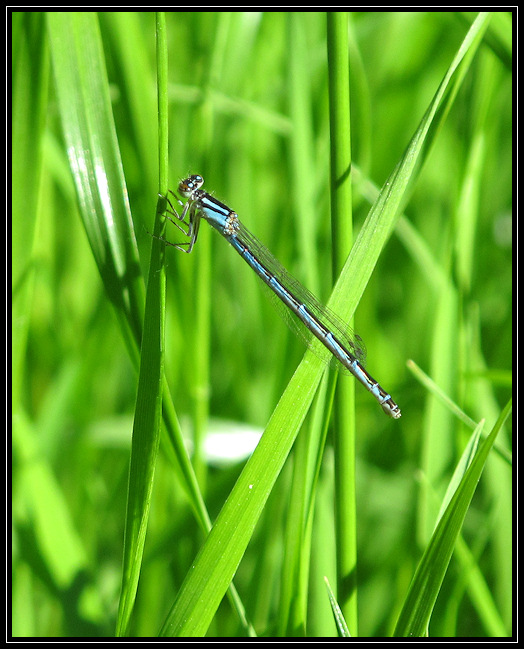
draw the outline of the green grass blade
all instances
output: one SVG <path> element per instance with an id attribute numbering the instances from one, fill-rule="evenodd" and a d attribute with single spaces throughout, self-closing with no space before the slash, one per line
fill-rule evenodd
<path id="1" fill-rule="evenodd" d="M 161 241 L 155 238 L 152 243 L 150 274 L 147 288 L 143 336 L 136 406 L 133 430 L 129 476 L 124 551 L 122 586 L 117 627 L 117 635 L 124 635 L 128 627 L 137 591 L 147 527 L 159 439 L 162 408 L 162 394 L 165 304 L 165 275 L 163 259 L 164 245 Z M 162 201 L 159 207 L 158 223 L 161 218 Z"/>
<path id="2" fill-rule="evenodd" d="M 144 324 L 144 334 L 142 339 L 142 282 L 138 264 L 138 255 L 111 108 L 108 83 L 96 13 L 64 13 L 49 14 L 48 24 L 57 92 L 59 100 L 62 122 L 85 228 L 108 295 L 113 303 L 131 355 L 136 359 L 137 345 L 142 341 L 140 370 L 130 463 L 122 587 L 117 632 L 123 635 L 128 625 L 136 593 L 147 524 L 159 436 L 162 396 L 163 356 L 163 316 L 165 308 L 165 278 L 163 270 L 163 245 L 157 238 L 153 239 Z M 155 225 L 155 233 L 159 233 L 164 221 L 158 215 Z M 163 180 L 167 186 L 167 173 L 164 165 Z"/>
<path id="3" fill-rule="evenodd" d="M 79 201 L 82 220 L 107 293 L 114 307 L 132 358 L 136 362 L 138 345 L 141 338 L 144 294 L 137 249 L 110 101 L 109 87 L 96 14 L 83 12 L 50 12 L 48 16 L 48 28 L 55 83 L 63 130 Z"/>
<path id="4" fill-rule="evenodd" d="M 426 634 L 428 624 L 458 536 L 489 453 L 498 434 L 511 411 L 511 403 L 509 401 L 489 435 L 482 444 L 459 484 L 437 526 L 429 544 L 418 566 L 396 626 L 394 634 L 397 637 L 420 637 Z"/>
<path id="5" fill-rule="evenodd" d="M 163 389 L 165 332 L 165 299 L 166 285 L 164 259 L 165 245 L 160 239 L 165 228 L 165 219 L 161 216 L 166 207 L 166 200 L 159 197 L 151 248 L 151 257 L 147 287 L 140 367 L 132 442 L 128 489 L 122 585 L 117 623 L 117 636 L 126 635 L 134 605 L 141 569 L 160 434 Z M 157 18 L 157 54 L 159 117 L 159 193 L 165 195 L 167 191 L 168 174 L 167 155 L 168 120 L 167 105 L 167 43 L 164 13 L 158 13 Z"/>
<path id="6" fill-rule="evenodd" d="M 161 330 L 164 310 L 163 265 L 160 261 L 160 242 L 153 237 L 144 322 L 144 337 L 142 341 L 143 290 L 134 235 L 113 121 L 109 92 L 96 13 L 49 13 L 48 24 L 56 85 L 62 121 L 85 229 L 107 293 L 113 303 L 132 359 L 138 365 L 138 348 L 142 344 L 140 371 L 130 468 L 124 571 L 117 634 L 124 634 L 129 622 L 137 586 L 158 441 L 158 417 L 161 391 L 164 395 L 163 415 L 169 440 L 186 489 L 201 527 L 206 532 L 210 526 L 209 517 L 183 443 L 177 418 L 165 380 L 161 381 L 163 337 Z M 168 185 L 167 124 L 167 72 L 159 61 L 159 102 L 163 107 L 159 128 L 160 193 L 166 194 Z M 248 627 L 241 605 L 234 590 L 232 594 L 244 626 Z M 159 235 L 166 222 L 162 217 L 155 220 L 155 235 Z M 159 203 L 158 211 L 163 210 L 163 205 Z"/>
<path id="7" fill-rule="evenodd" d="M 323 369 L 308 355 L 264 435 L 263 453 L 249 467 L 247 490 L 265 490 L 243 520 L 241 492 L 231 490 L 298 363 L 301 348 L 264 301 L 253 272 L 204 224 L 193 256 L 166 249 L 167 297 L 162 412 L 165 429 L 156 464 L 143 560 L 137 551 L 141 519 L 149 485 L 146 464 L 133 467 L 126 537 L 126 581 L 122 584 L 122 561 L 134 409 L 136 413 L 134 456 L 154 440 L 156 383 L 160 354 L 147 343 L 158 339 L 163 300 L 155 277 L 147 290 L 155 289 L 141 356 L 143 319 L 131 305 L 132 276 L 136 277 L 138 313 L 144 312 L 158 190 L 165 194 L 168 155 L 166 133 L 158 135 L 157 84 L 163 101 L 169 100 L 172 187 L 183 174 L 202 172 L 209 191 L 239 212 L 240 218 L 301 282 L 325 303 L 339 270 L 330 269 L 329 127 L 326 12 L 166 12 L 171 60 L 168 89 L 159 81 L 154 12 L 101 12 L 91 15 L 12 13 L 13 531 L 13 635 L 20 637 L 106 637 L 114 634 L 122 592 L 119 633 L 144 638 L 157 634 L 218 514 L 230 495 L 229 515 L 218 519 L 215 541 L 192 592 L 184 585 L 188 614 L 199 614 L 198 594 L 208 598 L 210 616 L 237 563 L 234 582 L 260 636 L 334 637 L 345 632 L 336 624 L 323 578 L 337 585 L 335 497 L 342 506 L 356 488 L 335 486 L 334 436 L 339 424 L 327 424 L 334 373 L 324 374 L 309 407 L 311 383 Z M 494 12 L 469 70 L 465 54 L 446 86 L 421 149 L 412 176 L 414 191 L 399 219 L 389 201 L 370 214 L 389 221 L 394 233 L 386 246 L 368 236 L 371 276 L 358 307 L 356 326 L 369 348 L 368 368 L 403 407 L 399 423 L 385 417 L 373 398 L 357 384 L 358 632 L 367 638 L 392 635 L 418 564 L 467 467 L 453 469 L 479 420 L 490 433 L 511 388 L 511 163 L 512 157 L 511 12 Z M 470 27 L 483 29 L 485 17 L 474 12 L 391 12 L 350 12 L 352 183 L 356 234 L 397 162 L 409 167 L 402 155 Z M 513 604 L 511 461 L 511 418 L 497 437 L 467 513 L 429 620 L 433 637 L 503 637 L 511 633 Z M 203 632 L 209 637 L 244 637 L 255 632 L 224 600 Z M 365 281 L 355 263 L 340 291 L 340 313 L 354 309 Z M 132 235 L 122 235 L 128 194 L 141 266 L 117 259 Z M 110 129 L 117 131 L 114 154 L 122 160 L 126 187 L 104 191 L 111 159 Z M 337 587 L 334 594 L 353 634 L 355 628 Z M 452 288 L 453 300 L 437 314 L 437 299 Z M 291 453 L 285 458 L 305 408 L 307 413 Z M 178 231 L 168 223 L 165 238 L 178 242 Z M 405 361 L 412 357 L 428 376 Z M 428 417 L 435 406 L 443 416 Z"/>
<path id="8" fill-rule="evenodd" d="M 33 299 L 34 276 L 37 268 L 33 255 L 33 242 L 36 229 L 36 218 L 38 202 L 35 196 L 28 196 L 28 188 L 37 189 L 40 184 L 42 153 L 41 145 L 45 121 L 49 73 L 49 55 L 44 26 L 44 15 L 38 12 L 15 12 L 13 16 L 13 29 L 17 36 L 13 43 L 14 58 L 12 65 L 12 136 L 14 144 L 12 155 L 12 234 L 13 326 L 13 407 L 18 407 L 23 375 L 23 361 L 25 357 L 30 306 Z"/>
<path id="9" fill-rule="evenodd" d="M 339 637 L 351 637 L 347 624 L 341 609 L 332 590 L 327 578 L 325 578 L 325 581 L 328 592 L 329 599 L 335 621 L 338 631 Z"/>
<path id="10" fill-rule="evenodd" d="M 333 251 L 333 272 L 336 277 L 342 268 L 352 244 L 353 234 L 352 214 L 351 155 L 350 84 L 348 50 L 349 52 L 349 15 L 344 12 L 327 12 L 327 33 L 330 107 L 330 151 L 332 247 Z M 339 604 L 354 635 L 358 635 L 357 619 L 356 538 L 355 437 L 355 381 L 346 375 L 338 378 L 335 396 L 334 419 L 335 493 L 337 572 L 337 595 Z"/>
<path id="11" fill-rule="evenodd" d="M 319 342 L 316 350 L 307 352 L 280 400 L 254 453 L 246 465 L 218 517 L 209 535 L 188 572 L 161 632 L 162 636 L 200 636 L 204 635 L 244 553 L 262 509 L 277 478 L 310 405 L 325 367 L 319 358 L 324 355 Z M 418 172 L 438 126 L 447 113 L 487 25 L 487 15 L 482 15 L 475 21 L 453 61 L 401 160 L 385 184 L 365 223 L 334 290 L 329 305 L 345 319 L 351 318 L 375 264 L 407 197 L 408 190 L 417 177 Z"/>
<path id="12" fill-rule="evenodd" d="M 247 546 L 258 518 L 285 461 L 298 430 L 306 414 L 320 379 L 323 363 L 315 355 L 311 360 L 307 359 L 300 365 L 275 411 L 258 446 L 243 470 L 202 548 L 187 575 L 161 633 L 165 636 L 200 636 L 204 635 Z"/>
<path id="13" fill-rule="evenodd" d="M 351 251 L 351 255 L 346 263 L 333 293 L 329 306 L 345 320 L 350 320 L 372 272 L 381 251 L 409 195 L 410 190 L 417 177 L 423 162 L 443 120 L 448 113 L 465 74 L 480 43 L 489 21 L 489 14 L 484 13 L 479 15 L 471 27 L 441 83 L 434 97 L 401 159 L 383 186 Z"/>

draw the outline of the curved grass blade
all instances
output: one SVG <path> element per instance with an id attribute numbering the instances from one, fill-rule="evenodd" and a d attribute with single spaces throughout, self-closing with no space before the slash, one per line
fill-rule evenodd
<path id="1" fill-rule="evenodd" d="M 280 472 L 311 403 L 323 371 L 323 364 L 316 356 L 326 356 L 318 342 L 319 352 L 315 354 L 308 350 L 280 400 L 254 453 L 246 465 L 218 517 L 209 535 L 188 572 L 161 632 L 162 636 L 203 637 L 241 560 L 263 507 Z M 350 320 L 380 253 L 407 198 L 409 189 L 415 181 L 433 138 L 449 109 L 487 26 L 488 14 L 481 14 L 469 30 L 402 158 L 386 182 L 364 225 L 339 278 L 328 305 L 345 320 Z"/>
<path id="2" fill-rule="evenodd" d="M 344 618 L 343 614 L 337 601 L 335 595 L 332 590 L 327 577 L 324 577 L 332 610 L 335 621 L 337 628 L 339 637 L 351 637 L 347 624 Z"/>
<path id="3" fill-rule="evenodd" d="M 457 539 L 488 455 L 499 432 L 511 411 L 511 400 L 504 409 L 489 435 L 483 442 L 459 484 L 444 513 L 441 517 L 429 544 L 420 562 L 410 587 L 395 629 L 394 637 L 420 637 L 426 635 L 428 624 Z"/>
<path id="4" fill-rule="evenodd" d="M 162 363 L 163 335 L 160 328 L 164 317 L 163 268 L 159 255 L 162 247 L 158 239 L 152 237 L 152 251 L 144 320 L 144 335 L 142 339 L 142 313 L 144 309 L 144 290 L 116 135 L 113 121 L 106 70 L 96 13 L 53 12 L 46 16 L 61 118 L 80 206 L 80 213 L 105 289 L 113 304 L 131 357 L 137 368 L 140 362 L 139 349 L 142 344 L 142 359 L 137 396 L 129 486 L 125 563 L 118 627 L 119 635 L 126 632 L 134 600 L 141 564 L 140 560 L 156 456 L 159 403 L 163 406 L 162 413 L 170 445 L 166 447 L 178 470 L 202 530 L 207 532 L 211 524 L 192 466 L 186 451 L 177 417 L 165 378 L 159 379 Z M 167 193 L 167 121 L 159 120 L 160 192 Z M 236 593 L 232 587 L 233 603 L 248 634 L 253 634 Z M 159 61 L 159 100 L 167 99 L 167 71 L 162 78 Z M 161 234 L 158 229 L 166 220 L 156 218 L 154 234 Z M 157 214 L 163 210 L 163 204 L 158 203 Z"/>
<path id="5" fill-rule="evenodd" d="M 141 361 L 132 442 L 128 490 L 122 585 L 117 633 L 124 634 L 128 626 L 136 594 L 147 525 L 159 439 L 162 404 L 163 350 L 163 328 L 165 304 L 165 278 L 163 270 L 163 246 L 158 239 L 153 239 L 143 330 L 142 336 L 143 286 L 138 263 L 138 256 L 109 95 L 109 88 L 96 13 L 49 13 L 48 23 L 54 72 L 63 128 L 84 224 L 106 291 L 114 306 L 132 358 L 138 363 L 138 346 L 141 342 Z M 160 227 L 162 220 L 158 215 L 154 230 Z"/>
<path id="6" fill-rule="evenodd" d="M 55 84 L 64 135 L 79 202 L 81 216 L 95 260 L 102 278 L 106 292 L 112 302 L 132 358 L 137 362 L 137 341 L 141 341 L 144 298 L 144 285 L 140 270 L 137 248 L 110 101 L 109 86 L 96 14 L 83 12 L 49 12 L 47 21 Z"/>

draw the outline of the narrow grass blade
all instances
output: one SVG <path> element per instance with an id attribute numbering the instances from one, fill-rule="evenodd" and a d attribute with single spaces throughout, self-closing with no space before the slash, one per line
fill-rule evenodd
<path id="1" fill-rule="evenodd" d="M 409 192 L 418 175 L 422 164 L 437 133 L 451 106 L 489 22 L 489 14 L 485 13 L 479 15 L 471 27 L 445 75 L 434 97 L 407 147 L 403 156 L 384 184 L 351 251 L 328 305 L 346 321 L 350 320 L 386 241 L 409 196 Z"/>
<path id="2" fill-rule="evenodd" d="M 351 637 L 347 624 L 345 620 L 342 612 L 334 594 L 328 580 L 325 576 L 325 581 L 332 610 L 339 636 L 340 637 Z"/>
<path id="3" fill-rule="evenodd" d="M 164 259 L 165 246 L 161 239 L 165 225 L 162 214 L 166 207 L 165 198 L 159 198 L 152 242 L 146 298 L 139 378 L 132 442 L 129 476 L 123 566 L 122 585 L 117 623 L 117 636 L 125 635 L 129 626 L 136 596 L 141 569 L 159 441 L 163 391 L 165 331 L 165 302 L 166 284 Z M 159 172 L 161 196 L 166 192 L 168 177 L 167 137 L 168 133 L 167 100 L 167 40 L 164 14 L 160 12 L 157 16 L 157 59 L 159 106 Z"/>
<path id="4" fill-rule="evenodd" d="M 336 277 L 343 266 L 353 242 L 351 164 L 351 143 L 349 51 L 349 14 L 345 12 L 327 12 L 327 36 L 329 72 L 330 124 L 331 221 L 332 226 L 333 272 Z M 355 423 L 355 382 L 345 375 L 338 380 L 335 396 L 334 418 L 335 484 L 335 504 L 337 572 L 337 591 L 338 601 L 354 635 L 358 634 L 356 565 L 357 561 L 356 526 L 355 449 L 356 428 Z M 353 321 L 347 321 L 352 327 Z"/>
<path id="5" fill-rule="evenodd" d="M 23 377 L 23 360 L 25 356 L 29 321 L 28 314 L 32 301 L 36 266 L 33 256 L 33 242 L 36 229 L 38 200 L 30 194 L 39 187 L 42 164 L 41 145 L 44 128 L 47 105 L 49 70 L 49 55 L 44 26 L 44 16 L 39 12 L 18 12 L 13 14 L 13 29 L 17 36 L 12 64 L 12 251 L 13 310 L 12 315 L 12 368 L 13 381 L 12 401 L 15 411 L 18 407 Z"/>
<path id="6" fill-rule="evenodd" d="M 312 400 L 325 365 L 318 357 L 324 355 L 319 342 L 317 350 L 307 352 L 275 409 L 260 443 L 248 462 L 220 513 L 209 535 L 188 572 L 161 632 L 165 636 L 201 636 L 205 634 L 219 604 L 241 560 L 263 507 L 285 461 Z M 333 292 L 329 306 L 347 320 L 351 318 L 375 264 L 407 197 L 409 188 L 416 179 L 428 148 L 439 125 L 449 109 L 486 28 L 488 15 L 481 15 L 472 26 L 439 87 L 404 155 L 387 181 L 370 213 Z"/>
<path id="7" fill-rule="evenodd" d="M 50 12 L 47 17 L 55 84 L 63 130 L 79 201 L 81 217 L 108 296 L 112 302 L 132 358 L 136 364 L 138 345 L 141 337 L 144 297 L 144 287 L 139 265 L 137 248 L 110 101 L 109 86 L 96 14 L 84 12 Z"/>
<path id="8" fill-rule="evenodd" d="M 152 242 L 150 272 L 147 290 L 139 378 L 133 432 L 129 474 L 127 508 L 124 547 L 124 559 L 121 594 L 117 627 L 117 635 L 122 636 L 126 633 L 130 620 L 137 591 L 142 562 L 142 557 L 146 534 L 159 440 L 162 409 L 162 393 L 165 306 L 165 275 L 163 259 L 164 247 L 160 240 L 155 238 Z M 162 209 L 163 201 L 159 201 L 159 213 Z M 158 215 L 157 222 L 162 218 Z"/>
<path id="9" fill-rule="evenodd" d="M 139 380 L 133 432 L 129 479 L 122 587 L 117 632 L 123 635 L 128 626 L 136 592 L 147 525 L 159 437 L 162 397 L 163 355 L 163 329 L 165 302 L 165 279 L 163 271 L 163 245 L 157 238 L 153 240 L 143 333 L 142 337 L 143 284 L 139 270 L 138 255 L 112 113 L 107 76 L 96 13 L 49 13 L 48 26 L 55 77 L 63 128 L 85 228 L 108 295 L 113 303 L 131 355 L 136 362 L 138 345 L 142 343 Z M 160 228 L 161 219 L 158 215 L 154 231 Z"/>
<path id="10" fill-rule="evenodd" d="M 396 626 L 394 637 L 420 637 L 426 634 L 431 614 L 466 514 L 489 453 L 498 434 L 511 411 L 511 403 L 509 401 L 489 435 L 482 444 L 463 477 L 440 520 L 428 546 L 420 562 L 410 587 Z"/>

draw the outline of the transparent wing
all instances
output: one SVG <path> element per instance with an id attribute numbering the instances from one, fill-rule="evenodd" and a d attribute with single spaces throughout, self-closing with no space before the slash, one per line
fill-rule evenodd
<path id="1" fill-rule="evenodd" d="M 360 336 L 353 331 L 351 327 L 332 311 L 318 301 L 316 297 L 288 272 L 273 255 L 242 223 L 238 221 L 238 226 L 235 234 L 239 241 L 248 248 L 251 252 L 284 287 L 288 291 L 301 303 L 305 305 L 315 318 L 335 336 L 360 363 L 364 366 L 366 354 L 365 346 Z M 293 332 L 297 334 L 310 347 L 314 336 L 298 317 L 271 291 L 275 306 Z M 341 369 L 342 365 L 333 358 L 336 367 Z"/>

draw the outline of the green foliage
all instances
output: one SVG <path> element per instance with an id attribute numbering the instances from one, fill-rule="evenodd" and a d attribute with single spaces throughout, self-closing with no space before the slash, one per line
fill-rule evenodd
<path id="1" fill-rule="evenodd" d="M 24 13 L 13 13 L 12 183 L 13 205 L 13 635 L 58 637 L 127 635 L 290 636 L 507 636 L 511 634 L 511 434 L 508 429 L 511 347 L 511 13 L 461 14 L 442 12 L 365 12 L 330 17 L 349 22 L 351 120 L 331 90 L 345 78 L 333 34 L 322 12 L 192 12 L 161 14 L 146 13 Z M 358 330 L 368 345 L 368 367 L 401 406 L 402 419 L 390 421 L 364 389 L 356 385 L 354 412 L 356 473 L 334 477 L 334 451 L 345 433 L 340 415 L 330 420 L 333 389 L 332 377 L 323 376 L 322 348 L 305 353 L 262 298 L 252 271 L 203 223 L 193 254 L 181 255 L 149 233 L 179 242 L 181 233 L 161 218 L 165 191 L 188 173 L 202 173 L 208 190 L 227 203 L 294 275 Z M 345 233 L 348 224 L 328 217 L 337 208 L 333 132 L 350 134 L 354 246 L 333 278 L 330 227 Z M 335 523 L 333 501 L 357 504 L 346 523 L 352 540 Z M 356 542 L 356 574 L 337 574 L 337 556 L 352 557 L 351 542 Z M 265 431 L 254 453 L 252 439 Z"/>

